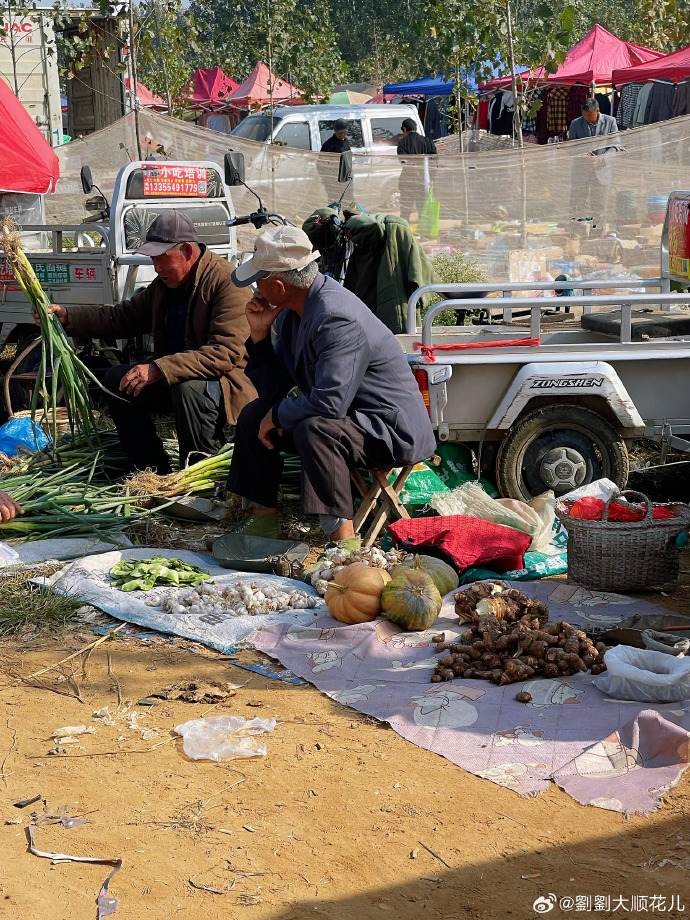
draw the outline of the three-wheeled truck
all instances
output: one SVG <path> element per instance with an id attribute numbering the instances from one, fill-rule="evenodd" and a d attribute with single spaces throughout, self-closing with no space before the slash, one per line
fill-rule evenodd
<path id="1" fill-rule="evenodd" d="M 482 301 L 483 307 L 499 313 L 499 323 L 480 326 L 438 327 L 431 324 L 441 310 L 473 311 L 478 301 L 466 297 L 478 284 L 434 285 L 418 289 L 409 300 L 407 335 L 400 337 L 427 404 L 439 441 L 469 443 L 479 456 L 482 472 L 493 473 L 503 495 L 525 500 L 551 488 L 559 495 L 604 476 L 624 487 L 629 473 L 628 446 L 634 439 L 649 438 L 662 444 L 662 463 L 668 450 L 690 451 L 690 192 L 671 193 L 663 227 L 659 278 L 616 281 L 576 281 L 480 284 L 493 297 Z M 555 301 L 538 296 L 513 298 L 514 292 L 573 289 L 571 318 L 550 323 L 547 313 Z M 417 306 L 424 293 L 438 291 L 450 297 L 427 311 L 420 330 L 417 324 Z M 529 316 L 528 326 L 515 326 L 512 314 L 518 308 Z"/>

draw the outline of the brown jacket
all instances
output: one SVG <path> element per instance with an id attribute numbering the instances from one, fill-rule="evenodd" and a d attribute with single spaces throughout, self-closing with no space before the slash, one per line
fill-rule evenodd
<path id="1" fill-rule="evenodd" d="M 157 278 L 146 288 L 129 299 L 114 305 L 98 306 L 71 306 L 68 311 L 68 332 L 78 338 L 103 338 L 109 341 L 152 333 L 156 362 L 170 385 L 192 379 L 219 380 L 223 391 L 227 421 L 235 425 L 239 413 L 246 403 L 256 398 L 256 392 L 244 372 L 246 361 L 245 342 L 250 332 L 244 312 L 249 294 L 233 284 L 231 276 L 234 266 L 202 245 L 202 255 L 197 269 L 188 309 L 185 336 L 187 351 L 169 355 L 166 300 L 167 286 Z"/>

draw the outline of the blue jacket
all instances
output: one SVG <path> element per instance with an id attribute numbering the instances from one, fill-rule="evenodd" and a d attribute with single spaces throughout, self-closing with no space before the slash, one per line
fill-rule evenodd
<path id="1" fill-rule="evenodd" d="M 405 465 L 422 461 L 435 452 L 436 441 L 424 402 L 401 346 L 390 330 L 352 293 L 333 280 L 319 273 L 308 292 L 302 318 L 290 310 L 284 310 L 273 324 L 278 338 L 273 345 L 270 336 L 256 344 L 247 341 L 249 360 L 245 371 L 262 399 L 274 403 L 273 417 L 275 425 L 289 433 L 304 419 L 317 416 L 335 419 L 349 417 L 366 433 L 385 444 L 396 464 Z M 296 386 L 301 392 L 299 396 L 286 398 L 289 391 Z"/>

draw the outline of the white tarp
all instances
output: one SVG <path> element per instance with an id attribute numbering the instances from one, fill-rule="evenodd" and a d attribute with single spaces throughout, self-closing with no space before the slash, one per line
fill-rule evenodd
<path id="1" fill-rule="evenodd" d="M 134 549 L 91 556 L 78 560 L 52 578 L 44 580 L 61 593 L 78 595 L 84 601 L 121 620 L 193 640 L 225 653 L 243 643 L 254 630 L 279 623 L 308 624 L 328 611 L 324 603 L 313 609 L 252 616 L 233 616 L 229 614 L 174 615 L 146 605 L 146 601 L 153 594 L 172 594 L 172 589 L 154 589 L 150 592 L 139 591 L 123 592 L 110 585 L 109 573 L 113 566 L 123 559 L 146 559 L 156 555 L 179 559 L 186 563 L 204 568 L 211 575 L 213 583 L 227 586 L 242 582 L 271 583 L 278 589 L 290 591 L 296 588 L 317 596 L 316 590 L 302 582 L 271 575 L 244 573 L 220 567 L 209 557 L 187 551 L 138 547 Z M 190 589 L 186 587 L 178 589 L 181 595 Z"/>

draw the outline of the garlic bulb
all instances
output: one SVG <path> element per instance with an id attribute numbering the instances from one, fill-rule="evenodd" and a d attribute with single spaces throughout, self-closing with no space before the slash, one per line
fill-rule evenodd
<path id="1" fill-rule="evenodd" d="M 263 615 L 279 611 L 315 609 L 321 605 L 320 599 L 303 588 L 296 588 L 291 591 L 285 591 L 271 583 L 265 583 L 240 581 L 232 585 L 222 586 L 207 582 L 192 590 L 178 591 L 169 597 L 155 596 L 150 599 L 151 606 L 154 600 L 168 612 L 175 614 L 183 614 L 215 617 Z"/>

